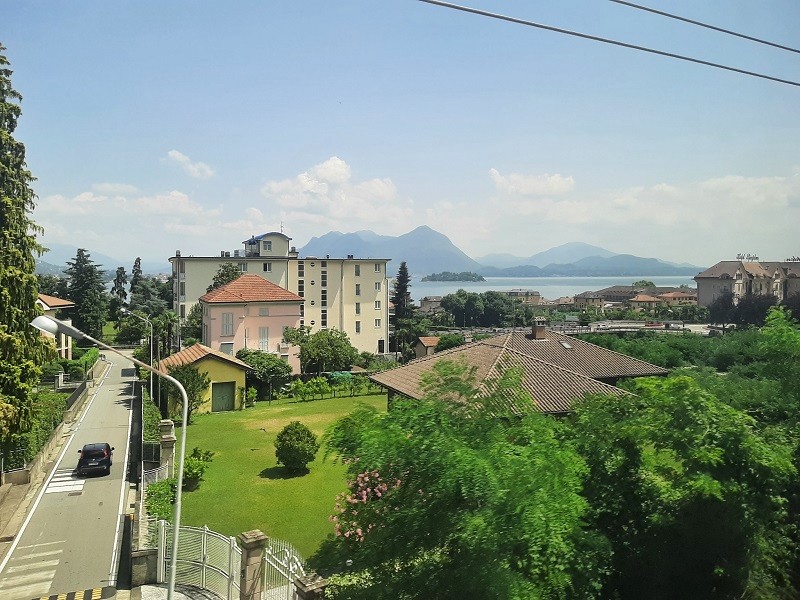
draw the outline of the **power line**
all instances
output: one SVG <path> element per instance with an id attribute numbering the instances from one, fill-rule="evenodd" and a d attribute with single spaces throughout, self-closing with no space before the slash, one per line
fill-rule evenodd
<path id="1" fill-rule="evenodd" d="M 744 34 L 705 23 L 658 10 L 648 7 L 623 0 L 610 0 L 610 1 L 633 8 L 649 12 L 688 23 L 717 31 L 738 37 L 777 48 L 800 54 L 800 50 Z"/>
<path id="2" fill-rule="evenodd" d="M 800 82 L 775 77 L 703 60 L 637 45 L 592 35 L 582 33 L 512 17 L 437 0 L 418 0 L 422 2 L 505 21 L 538 28 L 573 36 L 609 44 L 659 55 L 747 75 L 790 85 L 800 87 Z"/>

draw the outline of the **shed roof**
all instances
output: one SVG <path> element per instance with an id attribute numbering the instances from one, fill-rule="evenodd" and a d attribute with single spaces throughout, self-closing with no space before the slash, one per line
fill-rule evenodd
<path id="1" fill-rule="evenodd" d="M 197 343 L 163 359 L 157 364 L 157 368 L 162 372 L 168 372 L 170 368 L 173 368 L 195 363 L 206 358 L 210 358 L 226 362 L 238 367 L 246 369 L 250 369 L 248 364 L 235 357 L 210 348 L 200 343 Z"/>

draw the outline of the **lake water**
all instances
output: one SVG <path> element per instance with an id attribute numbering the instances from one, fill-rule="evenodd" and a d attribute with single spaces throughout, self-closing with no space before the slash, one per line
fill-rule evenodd
<path id="1" fill-rule="evenodd" d="M 477 293 L 517 289 L 536 290 L 549 301 L 565 296 L 572 296 L 587 291 L 595 291 L 615 285 L 630 285 L 635 281 L 645 279 L 651 281 L 660 287 L 677 287 L 685 285 L 696 287 L 694 280 L 689 276 L 621 276 L 617 277 L 486 277 L 486 281 L 480 282 L 425 282 L 412 280 L 410 292 L 416 303 L 425 296 L 444 296 L 455 292 L 459 289 Z"/>

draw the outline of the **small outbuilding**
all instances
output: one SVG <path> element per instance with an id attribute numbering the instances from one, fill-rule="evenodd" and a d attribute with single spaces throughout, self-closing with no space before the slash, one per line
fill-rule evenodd
<path id="1" fill-rule="evenodd" d="M 161 360 L 156 367 L 163 372 L 168 373 L 171 368 L 187 365 L 193 365 L 199 372 L 207 374 L 210 381 L 209 386 L 196 413 L 202 413 L 234 410 L 240 407 L 241 399 L 239 390 L 245 388 L 245 374 L 250 367 L 242 361 L 232 356 L 198 343 L 192 346 Z"/>

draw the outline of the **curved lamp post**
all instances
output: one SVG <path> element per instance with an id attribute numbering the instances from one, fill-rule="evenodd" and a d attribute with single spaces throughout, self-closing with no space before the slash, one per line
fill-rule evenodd
<path id="1" fill-rule="evenodd" d="M 153 356 L 154 334 L 153 325 L 149 318 L 143 316 L 133 312 L 123 306 L 119 311 L 124 314 L 135 317 L 147 323 L 150 329 L 150 365 L 153 365 Z M 153 393 L 153 377 L 149 376 L 150 384 L 150 400 L 154 402 Z"/>
<path id="2" fill-rule="evenodd" d="M 33 327 L 53 335 L 60 333 L 70 336 L 77 340 L 86 340 L 129 361 L 174 384 L 179 390 L 183 401 L 182 416 L 182 426 L 178 467 L 178 475 L 174 515 L 174 525 L 169 579 L 167 600 L 172 600 L 174 595 L 177 564 L 177 554 L 179 538 L 184 462 L 188 416 L 188 398 L 184 387 L 177 379 L 157 370 L 153 367 L 132 357 L 128 357 L 112 347 L 92 337 L 69 324 L 51 317 L 39 315 L 30 323 Z"/>

